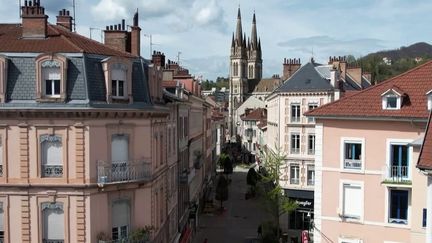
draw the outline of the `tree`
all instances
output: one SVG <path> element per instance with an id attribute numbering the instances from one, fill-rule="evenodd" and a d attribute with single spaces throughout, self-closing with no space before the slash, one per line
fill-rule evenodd
<path id="1" fill-rule="evenodd" d="M 258 184 L 259 188 L 263 195 L 262 197 L 263 204 L 269 213 L 273 216 L 276 229 L 276 234 L 278 240 L 280 237 L 280 224 L 279 222 L 282 215 L 290 212 L 296 209 L 297 205 L 294 201 L 283 195 L 283 190 L 279 182 L 281 175 L 282 177 L 281 168 L 285 161 L 285 157 L 278 148 L 277 152 L 268 151 L 264 154 L 264 158 L 262 159 L 264 166 L 260 171 L 261 180 Z"/>
<path id="2" fill-rule="evenodd" d="M 228 182 L 224 175 L 220 174 L 218 178 L 218 182 L 216 188 L 216 192 L 215 199 L 219 201 L 220 201 L 220 208 L 222 211 L 223 207 L 223 201 L 229 200 L 228 199 Z"/>

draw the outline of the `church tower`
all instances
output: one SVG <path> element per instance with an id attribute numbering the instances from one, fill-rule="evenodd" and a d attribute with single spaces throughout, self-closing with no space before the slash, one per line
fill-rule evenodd
<path id="1" fill-rule="evenodd" d="M 230 88 L 229 99 L 229 114 L 230 122 L 229 127 L 230 135 L 232 136 L 236 134 L 236 130 L 235 111 L 238 107 L 244 100 L 244 95 L 248 92 L 247 73 L 247 65 L 248 63 L 247 54 L 246 37 L 242 30 L 241 13 L 239 7 L 238 11 L 236 31 L 235 34 L 233 33 L 231 46 L 230 65 L 230 71 L 229 84 Z"/>
<path id="2" fill-rule="evenodd" d="M 248 64 L 248 71 L 247 75 L 249 80 L 250 79 L 261 80 L 262 76 L 262 64 L 261 45 L 260 38 L 259 40 L 257 34 L 256 21 L 256 17 L 254 12 L 253 17 L 251 35 L 250 41 L 249 39 L 248 42 L 247 50 Z"/>

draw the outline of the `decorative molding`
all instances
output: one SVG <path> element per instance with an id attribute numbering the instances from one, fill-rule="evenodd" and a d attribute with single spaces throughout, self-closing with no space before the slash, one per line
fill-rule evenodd
<path id="1" fill-rule="evenodd" d="M 61 136 L 57 135 L 50 135 L 44 134 L 46 135 L 41 135 L 40 138 L 40 142 L 41 144 L 45 142 L 60 142 L 61 144 L 62 140 Z"/>
<path id="2" fill-rule="evenodd" d="M 52 203 L 54 202 L 45 202 L 47 203 L 42 203 L 41 206 L 42 211 L 47 210 L 45 209 L 59 210 L 63 211 L 63 203 L 56 202 Z"/>
<path id="3" fill-rule="evenodd" d="M 41 67 L 44 68 L 59 68 L 61 67 L 61 63 L 55 60 L 46 60 L 41 63 Z"/>

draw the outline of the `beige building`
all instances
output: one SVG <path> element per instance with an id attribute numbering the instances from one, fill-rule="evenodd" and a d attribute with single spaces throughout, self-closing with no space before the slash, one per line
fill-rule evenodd
<path id="1" fill-rule="evenodd" d="M 315 164 L 316 172 L 315 197 L 314 242 L 426 242 L 425 231 L 428 211 L 426 201 L 427 179 L 416 167 L 421 144 L 429 115 L 428 104 L 430 100 L 432 62 L 423 65 L 374 86 L 368 89 L 307 113 L 308 117 L 315 118 L 316 150 Z"/>

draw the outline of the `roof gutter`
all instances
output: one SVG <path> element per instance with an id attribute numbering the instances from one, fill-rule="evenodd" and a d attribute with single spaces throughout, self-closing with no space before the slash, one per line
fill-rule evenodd
<path id="1" fill-rule="evenodd" d="M 394 121 L 411 122 L 409 123 L 418 122 L 426 122 L 429 120 L 426 118 L 422 118 L 418 117 L 414 118 L 408 118 L 388 117 L 358 117 L 338 116 L 319 116 L 309 115 L 306 113 L 307 114 L 303 114 L 308 117 L 312 117 L 316 119 L 323 119 L 342 120 L 360 120 L 365 121 L 363 120 L 370 121 Z"/>

